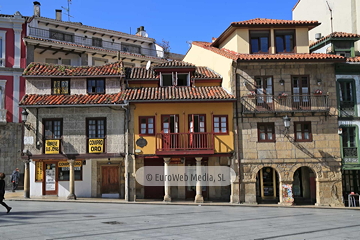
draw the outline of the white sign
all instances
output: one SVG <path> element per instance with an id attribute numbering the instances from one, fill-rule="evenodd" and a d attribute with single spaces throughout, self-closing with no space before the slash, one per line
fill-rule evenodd
<path id="1" fill-rule="evenodd" d="M 55 190 L 55 169 L 46 169 L 45 173 L 46 177 L 46 191 L 51 191 Z"/>
<path id="2" fill-rule="evenodd" d="M 24 144 L 27 145 L 33 145 L 34 141 L 34 138 L 31 136 L 24 136 Z"/>

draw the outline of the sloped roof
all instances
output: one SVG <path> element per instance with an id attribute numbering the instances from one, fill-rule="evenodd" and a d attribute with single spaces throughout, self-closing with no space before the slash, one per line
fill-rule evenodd
<path id="1" fill-rule="evenodd" d="M 284 20 L 276 19 L 258 18 L 254 18 L 256 19 L 245 20 L 247 21 L 233 22 L 230 24 L 233 26 L 255 26 L 262 25 L 260 26 L 268 25 L 272 25 L 292 26 L 307 26 L 314 27 L 319 25 L 321 24 L 317 21 L 294 20 Z"/>
<path id="2" fill-rule="evenodd" d="M 185 86 L 183 87 L 151 87 L 132 89 L 127 89 L 115 94 L 105 94 L 85 95 L 81 94 L 71 95 L 50 95 L 28 94 L 24 96 L 20 103 L 21 106 L 39 106 L 68 105 L 111 104 L 121 104 L 125 101 L 147 102 L 148 101 L 186 101 L 190 100 L 195 101 L 234 101 L 235 97 L 220 86 L 198 87 L 191 87 Z"/>
<path id="3" fill-rule="evenodd" d="M 356 56 L 358 57 L 353 57 L 347 58 L 347 62 L 360 62 L 360 56 Z"/>
<path id="4" fill-rule="evenodd" d="M 122 66 L 121 62 L 114 62 L 116 63 L 111 63 L 100 66 L 82 66 L 78 67 L 63 65 L 43 63 L 32 63 L 27 66 L 23 73 L 23 76 L 49 77 L 60 76 L 92 76 L 119 75 L 123 74 Z"/>
<path id="5" fill-rule="evenodd" d="M 339 32 L 335 32 L 323 37 L 317 41 L 310 44 L 309 47 L 310 47 L 314 46 L 331 38 L 355 38 L 359 40 L 360 39 L 360 35 L 358 34 L 351 33 Z"/>
<path id="6" fill-rule="evenodd" d="M 193 64 L 182 61 L 178 61 L 174 60 L 175 61 L 170 61 L 155 65 L 154 68 L 170 68 L 179 67 L 183 68 L 185 67 L 190 68 L 188 67 L 193 68 L 197 67 Z"/>
<path id="7" fill-rule="evenodd" d="M 287 60 L 292 60 L 296 61 L 305 60 L 331 61 L 335 60 L 340 61 L 342 60 L 345 61 L 344 57 L 337 55 L 330 54 L 312 53 L 297 53 L 275 54 L 242 54 L 223 48 L 219 49 L 210 45 L 212 44 L 208 42 L 195 42 L 195 40 L 192 44 L 213 52 L 235 61 L 269 61 L 276 60 L 280 61 Z"/>

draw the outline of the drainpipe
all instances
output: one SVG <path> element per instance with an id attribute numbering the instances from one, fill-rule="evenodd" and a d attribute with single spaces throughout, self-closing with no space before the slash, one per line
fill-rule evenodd
<path id="1" fill-rule="evenodd" d="M 125 105 L 121 105 L 125 112 L 124 136 L 124 140 L 125 160 L 125 201 L 129 201 L 129 158 L 129 145 L 128 141 L 129 141 L 128 137 L 129 131 L 129 104 L 125 99 L 124 104 Z"/>
<path id="2" fill-rule="evenodd" d="M 240 145 L 240 138 L 239 140 L 240 132 L 238 120 L 239 118 L 238 119 L 239 114 L 238 109 L 239 92 L 237 80 L 237 75 L 236 71 L 239 67 L 239 63 L 237 62 L 234 72 L 235 84 L 235 94 L 236 100 L 235 105 L 236 111 L 235 109 L 236 119 L 235 123 L 236 125 L 236 132 L 235 136 L 237 140 L 236 143 L 236 148 L 238 163 L 238 172 L 239 176 L 238 180 L 239 184 L 239 204 L 241 201 L 241 177 L 242 177 L 241 172 L 241 168 Z"/>

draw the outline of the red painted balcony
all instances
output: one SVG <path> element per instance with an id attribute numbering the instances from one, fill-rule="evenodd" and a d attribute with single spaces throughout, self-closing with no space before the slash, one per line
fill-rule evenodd
<path id="1" fill-rule="evenodd" d="M 156 134 L 156 155 L 179 155 L 200 154 L 214 154 L 214 137 L 213 133 L 203 133 L 198 132 L 194 133 L 160 133 Z"/>

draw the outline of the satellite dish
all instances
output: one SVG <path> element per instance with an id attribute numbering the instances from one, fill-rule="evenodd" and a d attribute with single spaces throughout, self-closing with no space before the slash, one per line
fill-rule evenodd
<path id="1" fill-rule="evenodd" d="M 146 65 L 146 70 L 150 70 L 149 69 L 151 65 L 151 61 L 149 60 Z"/>

